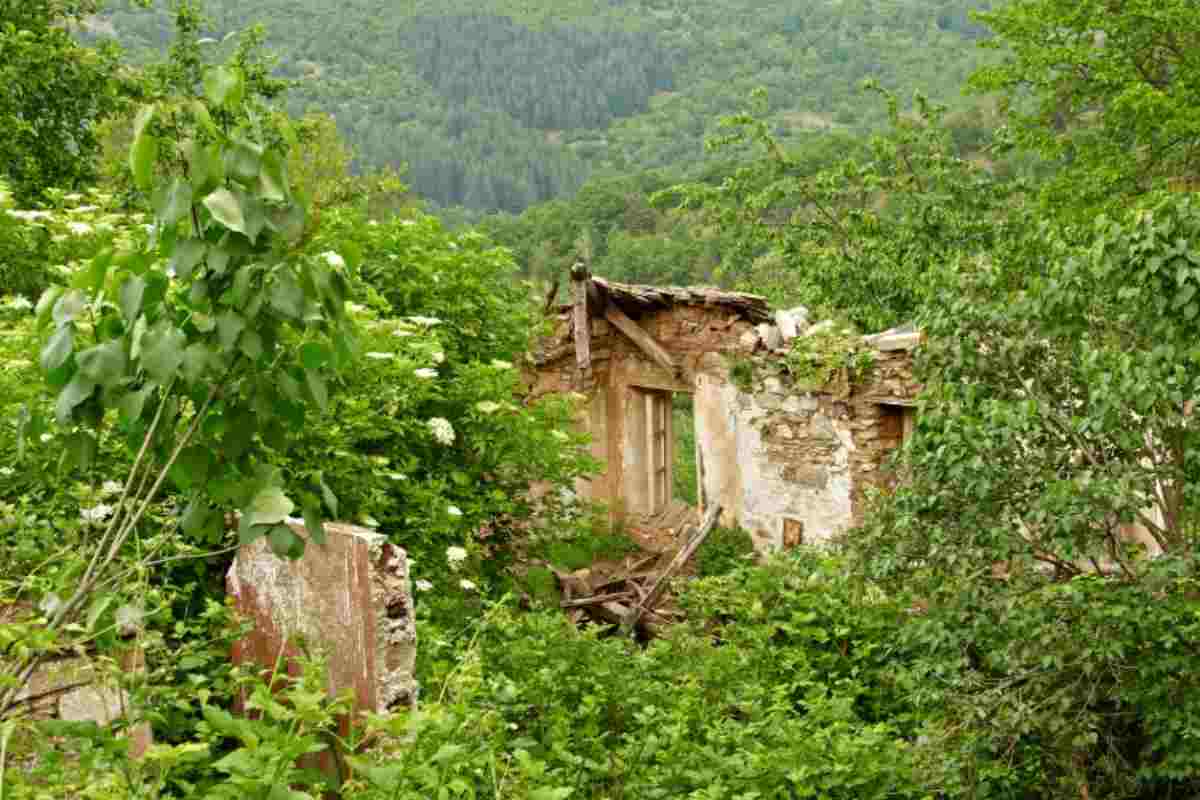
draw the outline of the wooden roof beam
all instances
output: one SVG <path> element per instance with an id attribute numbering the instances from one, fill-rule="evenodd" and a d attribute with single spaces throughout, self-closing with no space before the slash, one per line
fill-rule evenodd
<path id="1" fill-rule="evenodd" d="M 652 360 L 664 368 L 674 377 L 679 377 L 679 366 L 661 344 L 635 321 L 630 318 L 614 303 L 610 301 L 606 305 L 604 311 L 605 318 L 622 332 Z"/>

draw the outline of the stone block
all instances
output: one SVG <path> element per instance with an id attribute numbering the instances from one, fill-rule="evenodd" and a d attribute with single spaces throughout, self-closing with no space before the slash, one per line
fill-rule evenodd
<path id="1" fill-rule="evenodd" d="M 788 310 L 779 310 L 775 312 L 775 323 L 784 341 L 787 342 L 797 337 L 807 329 L 809 312 L 805 306 L 798 306 Z"/>
<path id="2" fill-rule="evenodd" d="M 29 710 L 35 718 L 50 718 L 76 722 L 93 722 L 101 726 L 107 726 L 127 717 L 131 710 L 127 693 L 99 670 L 89 658 L 79 656 L 45 661 L 34 671 L 27 686 L 18 696 L 19 700 L 29 702 Z M 149 722 L 139 722 L 127 728 L 125 734 L 130 740 L 129 755 L 138 760 L 154 741 Z M 119 662 L 121 669 L 127 673 L 144 671 L 144 653 L 134 646 L 120 655 Z"/>
<path id="3" fill-rule="evenodd" d="M 782 347 L 784 342 L 784 338 L 781 334 L 779 328 L 774 325 L 763 323 L 756 326 L 758 337 L 768 349 L 773 350 Z"/>
<path id="4" fill-rule="evenodd" d="M 292 674 L 298 667 L 290 660 L 299 654 L 301 641 L 321 652 L 327 660 L 328 690 L 331 696 L 350 690 L 355 702 L 355 711 L 383 713 L 395 707 L 415 705 L 417 687 L 415 681 L 416 632 L 406 553 L 372 530 L 339 523 L 325 525 L 327 542 L 321 546 L 308 542 L 303 558 L 293 561 L 276 557 L 264 538 L 242 547 L 227 575 L 227 591 L 235 600 L 237 609 L 254 623 L 254 631 L 235 645 L 233 657 L 237 663 L 251 662 L 271 670 L 282 653 Z M 296 534 L 306 536 L 301 520 L 288 520 Z"/>
<path id="5" fill-rule="evenodd" d="M 819 407 L 819 402 L 817 398 L 811 394 L 797 395 L 794 394 L 787 397 L 782 406 L 783 410 L 792 414 L 801 414 L 807 412 L 815 412 Z"/>

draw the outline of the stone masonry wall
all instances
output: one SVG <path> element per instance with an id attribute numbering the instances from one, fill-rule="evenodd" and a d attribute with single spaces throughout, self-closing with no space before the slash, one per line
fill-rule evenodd
<path id="1" fill-rule="evenodd" d="M 703 306 L 679 306 L 643 316 L 638 322 L 682 367 L 675 377 L 647 358 L 637 346 L 603 319 L 592 319 L 593 383 L 588 418 L 580 423 L 604 441 L 593 443 L 593 454 L 608 465 L 605 474 L 591 483 L 590 498 L 609 503 L 619 517 L 632 477 L 624 474 L 631 460 L 622 453 L 637 444 L 626 439 L 631 391 L 642 388 L 691 393 L 694 399 L 701 506 L 719 502 L 724 510 L 722 524 L 740 526 L 751 532 L 760 550 L 828 540 L 861 520 L 867 487 L 887 485 L 891 478 L 884 467 L 888 454 L 900 444 L 918 389 L 911 379 L 911 355 L 907 349 L 879 349 L 870 379 L 852 386 L 812 388 L 793 385 L 782 366 L 783 346 L 766 340 L 779 334 L 753 325 L 726 309 Z M 575 361 L 569 315 L 560 317 L 557 335 L 546 343 L 538 370 L 531 379 L 533 394 L 573 390 Z M 730 379 L 730 365 L 739 359 L 753 362 L 756 376 L 750 392 L 741 391 Z"/>

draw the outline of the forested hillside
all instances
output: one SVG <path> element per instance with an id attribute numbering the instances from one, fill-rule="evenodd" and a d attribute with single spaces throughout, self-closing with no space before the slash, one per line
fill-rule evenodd
<path id="1" fill-rule="evenodd" d="M 665 165 L 684 169 L 705 159 L 703 140 L 717 117 L 743 109 L 751 89 L 765 85 L 770 95 L 769 120 L 784 141 L 823 131 L 875 127 L 884 120 L 879 106 L 863 97 L 857 87 L 868 77 L 905 97 L 918 87 L 940 100 L 955 101 L 964 80 L 985 55 L 975 44 L 986 32 L 968 19 L 968 9 L 990 7 L 989 0 L 793 0 L 541 0 L 532 3 L 513 0 L 256 0 L 212 0 L 207 6 L 214 40 L 258 21 L 266 26 L 268 46 L 279 55 L 278 71 L 299 82 L 288 98 L 293 112 L 316 108 L 336 116 L 340 131 L 358 151 L 362 168 L 407 164 L 409 181 L 418 193 L 439 205 L 512 212 L 575 191 L 590 174 L 618 174 Z M 149 14 L 131 0 L 119 0 L 88 27 L 94 36 L 114 37 L 142 59 L 169 42 L 171 27 L 165 1 Z"/>

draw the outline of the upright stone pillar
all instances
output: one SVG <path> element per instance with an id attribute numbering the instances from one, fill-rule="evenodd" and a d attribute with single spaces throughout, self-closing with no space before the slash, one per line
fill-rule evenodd
<path id="1" fill-rule="evenodd" d="M 355 702 L 354 713 L 386 711 L 415 704 L 417 689 L 414 677 L 416 634 L 406 554 L 374 531 L 346 524 L 326 523 L 326 544 L 308 543 L 303 558 L 293 561 L 276 557 L 264 538 L 242 547 L 227 575 L 227 592 L 235 599 L 237 609 L 254 623 L 254 630 L 234 646 L 233 658 L 236 663 L 252 662 L 270 670 L 282 655 L 288 672 L 295 675 L 298 638 L 322 651 L 327 659 L 328 691 L 332 697 L 350 688 Z M 297 535 L 306 536 L 302 520 L 288 520 Z"/>

